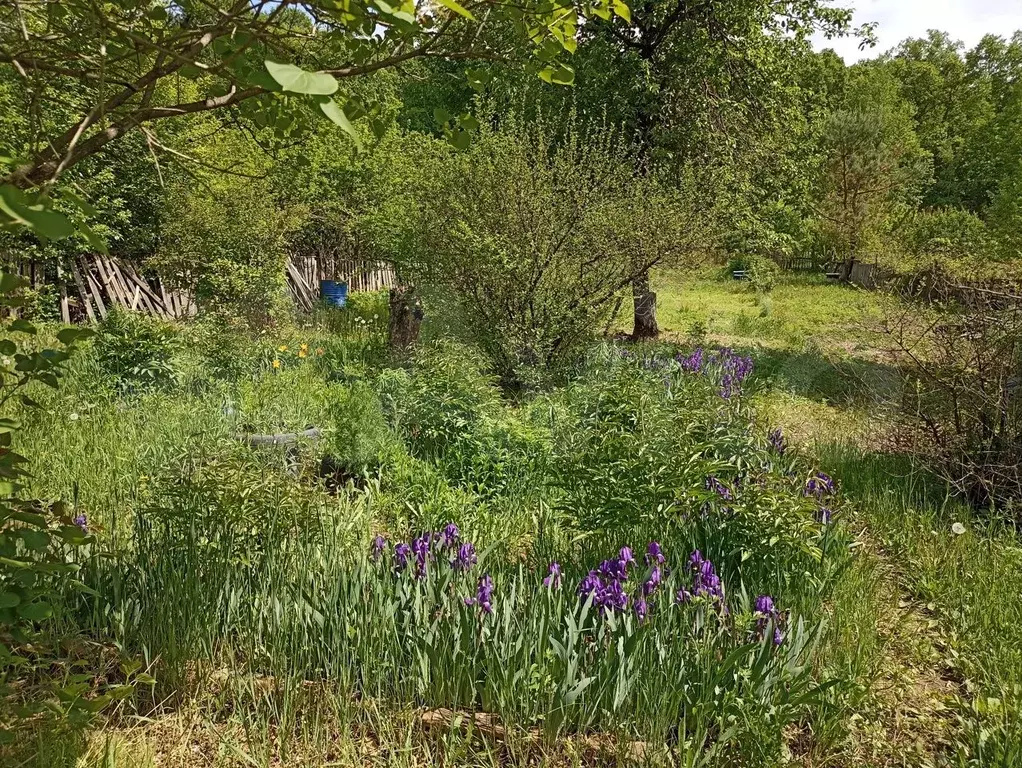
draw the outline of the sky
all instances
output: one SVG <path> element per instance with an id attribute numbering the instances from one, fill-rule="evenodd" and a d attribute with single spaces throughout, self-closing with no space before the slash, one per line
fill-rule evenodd
<path id="1" fill-rule="evenodd" d="M 1008 37 L 1016 30 L 1022 29 L 1022 0 L 846 0 L 835 5 L 855 8 L 853 20 L 855 26 L 868 22 L 878 22 L 876 47 L 860 51 L 856 40 L 848 38 L 828 41 L 822 38 L 814 40 L 816 49 L 832 48 L 849 63 L 879 55 L 894 47 L 906 37 L 924 37 L 930 28 L 948 32 L 953 38 L 963 41 L 967 48 L 972 47 L 987 33 Z"/>

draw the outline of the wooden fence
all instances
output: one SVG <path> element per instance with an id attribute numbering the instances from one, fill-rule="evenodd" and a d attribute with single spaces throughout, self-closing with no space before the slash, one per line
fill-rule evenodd
<path id="1" fill-rule="evenodd" d="M 787 271 L 806 272 L 821 272 L 826 259 L 815 255 L 810 255 L 806 256 L 785 256 L 777 257 L 775 260 L 779 267 Z"/>
<path id="2" fill-rule="evenodd" d="M 312 311 L 319 298 L 319 280 L 343 281 L 348 284 L 349 292 L 365 292 L 391 288 L 395 282 L 395 275 L 392 266 L 383 263 L 309 256 L 292 258 L 287 265 L 288 289 L 299 310 Z"/>
<path id="3" fill-rule="evenodd" d="M 46 285 L 56 285 L 59 292 L 60 313 L 64 322 L 97 322 L 105 318 L 111 309 L 116 306 L 167 319 L 182 320 L 194 316 L 198 311 L 192 291 L 168 288 L 155 275 L 146 273 L 129 261 L 97 255 L 84 255 L 65 262 L 63 266 L 22 260 L 5 263 L 3 269 L 23 276 L 36 291 Z M 348 282 L 349 292 L 372 291 L 392 287 L 395 280 L 393 268 L 386 264 L 358 262 L 354 260 L 332 259 L 326 262 L 316 257 L 292 257 L 287 264 L 287 283 L 289 292 L 300 311 L 311 311 L 319 300 L 319 279 L 329 279 Z"/>

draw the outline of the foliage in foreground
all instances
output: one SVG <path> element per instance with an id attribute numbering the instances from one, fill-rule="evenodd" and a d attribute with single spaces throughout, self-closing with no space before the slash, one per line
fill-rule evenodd
<path id="1" fill-rule="evenodd" d="M 207 354 L 189 344 L 178 348 L 181 383 L 126 399 L 94 383 L 93 365 L 83 359 L 78 387 L 48 400 L 56 414 L 73 408 L 80 418 L 45 421 L 85 453 L 67 466 L 60 442 L 37 443 L 55 472 L 37 483 L 81 483 L 80 510 L 88 509 L 91 540 L 80 557 L 89 594 L 70 594 L 59 626 L 138 655 L 160 680 L 152 695 L 137 693 L 119 706 L 121 712 L 161 713 L 166 702 L 217 689 L 223 711 L 250 713 L 271 703 L 277 728 L 298 717 L 293 691 L 315 685 L 343 699 L 376 700 L 391 706 L 442 706 L 491 712 L 516 729 L 554 736 L 598 730 L 649 742 L 694 764 L 740 756 L 770 763 L 782 751 L 782 726 L 812 722 L 840 688 L 815 663 L 819 621 L 802 619 L 818 609 L 847 555 L 847 540 L 831 519 L 828 481 L 811 473 L 782 438 L 752 427 L 740 393 L 750 363 L 730 352 L 649 358 L 598 351 L 570 386 L 511 406 L 459 347 L 442 347 L 425 352 L 411 370 L 356 371 L 328 352 L 331 342 L 306 336 L 304 341 L 267 342 L 240 380 L 227 387 L 218 367 L 200 387 L 189 359 Z M 237 424 L 292 428 L 313 421 L 329 435 L 320 448 L 254 452 L 230 437 Z M 113 438 L 125 460 L 88 479 L 82 473 Z M 323 484 L 322 450 L 349 469 Z M 388 549 L 375 560 L 366 553 L 375 532 L 390 531 Z M 442 545 L 438 535 L 449 520 L 460 530 Z"/>

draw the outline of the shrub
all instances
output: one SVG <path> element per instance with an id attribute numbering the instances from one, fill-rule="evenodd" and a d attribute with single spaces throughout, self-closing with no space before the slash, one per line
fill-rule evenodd
<path id="1" fill-rule="evenodd" d="M 516 496 L 531 498 L 541 489 L 550 448 L 549 431 L 502 404 L 494 381 L 483 373 L 480 362 L 470 350 L 459 345 L 443 344 L 421 350 L 409 377 L 385 377 L 381 383 L 392 422 L 404 437 L 413 455 L 435 463 L 451 481 L 485 498 Z"/>
<path id="2" fill-rule="evenodd" d="M 980 508 L 1000 507 L 1007 509 L 1022 502 L 1022 400 L 1019 373 L 1022 369 L 1022 286 L 1004 286 L 997 290 L 963 287 L 933 271 L 928 277 L 932 291 L 947 298 L 939 304 L 910 303 L 887 319 L 907 378 L 898 419 L 903 437 L 920 458 Z"/>
<path id="3" fill-rule="evenodd" d="M 256 361 L 255 346 L 244 325 L 235 318 L 222 313 L 210 312 L 203 315 L 187 328 L 189 348 L 196 354 L 199 368 L 196 373 L 200 377 L 236 384 L 246 373 L 254 372 Z"/>
<path id="4" fill-rule="evenodd" d="M 978 270 L 985 270 L 990 266 L 988 262 L 992 252 L 992 238 L 983 220 L 968 211 L 950 208 L 941 208 L 917 212 L 898 230 L 898 238 L 906 254 L 897 266 L 900 272 L 912 272 L 939 264 L 943 270 L 957 274 L 966 279 L 976 278 Z"/>
<path id="5" fill-rule="evenodd" d="M 702 219 L 694 209 L 694 195 L 635 172 L 635 157 L 618 135 L 608 131 L 582 137 L 570 127 L 560 135 L 547 124 L 523 124 L 512 116 L 501 116 L 501 130 L 484 128 L 468 150 L 428 164 L 429 178 L 423 180 L 422 209 L 415 234 L 416 254 L 428 255 L 428 260 L 407 265 L 416 282 L 441 286 L 456 300 L 465 332 L 484 352 L 503 385 L 520 390 L 538 378 L 533 371 L 549 372 L 581 355 L 613 309 L 613 299 L 631 280 L 656 264 L 685 261 L 701 244 Z"/>
<path id="6" fill-rule="evenodd" d="M 735 256 L 730 259 L 724 277 L 728 280 L 732 279 L 734 271 L 744 271 L 747 282 L 756 292 L 769 292 L 775 286 L 780 270 L 774 261 L 767 257 L 754 254 L 750 254 L 743 256 Z"/>
<path id="7" fill-rule="evenodd" d="M 177 331 L 167 323 L 142 314 L 132 312 L 119 308 L 113 308 L 99 327 L 93 343 L 100 369 L 115 382 L 116 386 L 123 392 L 138 393 L 172 386 L 177 381 L 178 373 L 173 363 L 173 357 L 178 345 Z"/>
<path id="8" fill-rule="evenodd" d="M 285 271 L 288 254 L 285 247 L 286 235 L 294 223 L 290 215 L 276 206 L 265 181 L 224 177 L 207 187 L 197 187 L 191 179 L 170 188 L 166 202 L 167 210 L 161 234 L 161 247 L 151 263 L 169 283 L 193 290 L 200 310 L 221 312 L 244 319 L 250 326 L 263 327 L 275 316 L 288 312 Z"/>
<path id="9" fill-rule="evenodd" d="M 80 553 L 95 542 L 85 513 L 61 503 L 29 498 L 23 482 L 28 475 L 28 459 L 11 448 L 14 434 L 22 426 L 19 420 L 5 416 L 0 419 L 0 625 L 0 747 L 18 738 L 23 729 L 36 729 L 35 739 L 44 732 L 51 737 L 54 724 L 80 725 L 115 700 L 133 694 L 133 668 L 121 685 L 99 684 L 91 673 L 72 679 L 63 671 L 82 662 L 67 659 L 61 640 L 75 646 L 74 631 L 66 624 L 69 598 L 82 585 L 78 578 Z M 68 359 L 79 341 L 92 335 L 91 330 L 63 328 L 56 336 L 62 348 L 38 349 L 31 342 L 38 329 L 23 319 L 15 319 L 4 328 L 0 340 L 0 404 L 9 415 L 16 396 L 27 410 L 38 406 L 26 393 L 28 385 L 58 387 Z M 0 297 L 4 306 L 17 306 L 16 292 L 25 287 L 20 278 L 0 272 Z"/>
<path id="10" fill-rule="evenodd" d="M 731 563 L 735 552 L 775 569 L 775 573 L 815 569 L 827 547 L 827 526 L 821 526 L 820 500 L 804 493 L 805 469 L 798 466 L 792 453 L 779 450 L 750 427 L 751 419 L 742 397 L 743 382 L 751 371 L 751 361 L 728 350 L 696 350 L 689 355 L 637 357 L 626 351 L 609 365 L 598 365 L 568 392 L 571 416 L 557 423 L 552 478 L 563 494 L 558 506 L 566 519 L 585 531 L 684 530 L 698 543 Z"/>
<path id="11" fill-rule="evenodd" d="M 330 435 L 326 446 L 328 454 L 338 467 L 352 473 L 366 474 L 392 464 L 404 449 L 399 437 L 390 429 L 378 395 L 365 381 L 355 381 L 346 385 L 333 388 L 329 408 Z"/>

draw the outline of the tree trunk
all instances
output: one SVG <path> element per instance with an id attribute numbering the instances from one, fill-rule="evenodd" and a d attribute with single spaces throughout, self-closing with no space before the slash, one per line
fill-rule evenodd
<path id="1" fill-rule="evenodd" d="M 634 315 L 634 322 L 632 336 L 633 340 L 657 338 L 659 331 L 656 315 L 656 293 L 651 290 L 648 269 L 632 280 Z"/>
<path id="2" fill-rule="evenodd" d="M 416 294 L 414 286 L 398 284 L 391 288 L 389 296 L 389 344 L 392 351 L 400 355 L 407 355 L 417 342 L 424 314 L 421 300 Z"/>

